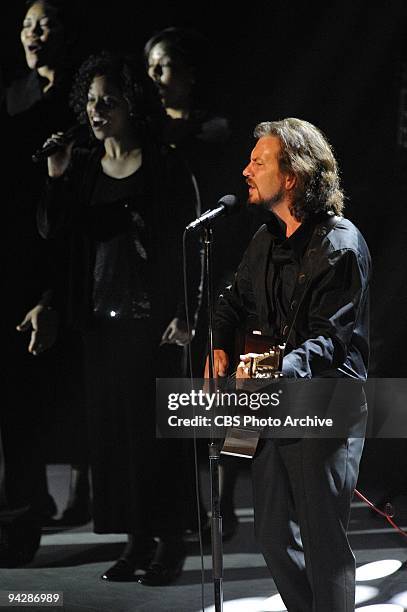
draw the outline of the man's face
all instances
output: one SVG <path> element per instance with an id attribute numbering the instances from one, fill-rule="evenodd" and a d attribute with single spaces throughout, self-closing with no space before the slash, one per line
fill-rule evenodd
<path id="1" fill-rule="evenodd" d="M 280 142 L 277 136 L 265 136 L 260 138 L 251 153 L 250 162 L 242 172 L 248 186 L 248 204 L 263 204 L 268 210 L 272 210 L 276 205 L 284 202 L 288 197 L 287 186 L 286 188 L 287 175 L 280 172 L 278 157 L 280 150 Z"/>

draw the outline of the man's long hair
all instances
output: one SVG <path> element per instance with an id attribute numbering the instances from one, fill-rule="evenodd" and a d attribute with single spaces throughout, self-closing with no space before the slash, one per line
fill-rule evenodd
<path id="1" fill-rule="evenodd" d="M 299 221 L 304 221 L 311 214 L 324 211 L 342 215 L 344 204 L 344 194 L 340 186 L 339 171 L 331 146 L 321 131 L 309 122 L 295 118 L 287 118 L 279 121 L 263 122 L 257 125 L 254 131 L 254 137 L 259 138 L 266 136 L 275 136 L 279 138 L 281 147 L 279 159 L 280 170 L 284 173 L 289 172 L 295 175 L 296 179 L 291 210 L 294 217 Z"/>

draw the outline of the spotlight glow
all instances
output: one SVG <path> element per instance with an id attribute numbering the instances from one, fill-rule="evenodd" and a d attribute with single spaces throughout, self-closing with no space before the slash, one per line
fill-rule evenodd
<path id="1" fill-rule="evenodd" d="M 407 608 L 407 591 L 404 591 L 397 594 L 390 599 L 390 603 L 398 604 L 404 606 L 402 607 Z"/>
<path id="2" fill-rule="evenodd" d="M 287 610 L 280 595 L 276 594 L 263 601 L 263 606 L 261 609 L 262 612 L 283 612 Z"/>
<path id="3" fill-rule="evenodd" d="M 264 598 L 254 597 L 256 598 L 245 598 L 227 601 L 224 602 L 223 607 L 223 612 L 263 612 L 264 608 L 263 607 Z M 205 612 L 215 612 L 215 606 L 210 607 L 205 609 Z"/>
<path id="4" fill-rule="evenodd" d="M 401 567 L 402 563 L 401 561 L 392 559 L 387 559 L 366 564 L 361 566 L 356 569 L 356 580 L 358 581 L 373 580 L 385 577 L 390 575 L 394 573 Z"/>
<path id="5" fill-rule="evenodd" d="M 360 604 L 365 602 L 376 597 L 379 593 L 379 589 L 375 587 L 368 586 L 362 585 L 357 585 L 355 595 L 355 603 Z"/>
<path id="6" fill-rule="evenodd" d="M 266 599 L 258 597 L 252 598 L 244 598 L 224 602 L 223 608 L 224 612 L 286 612 L 287 610 L 279 594 L 276 594 Z M 407 599 L 407 590 L 392 598 L 391 603 L 381 604 L 375 604 L 356 608 L 356 612 L 404 612 Z M 355 601 L 357 605 L 370 599 L 378 595 L 379 592 L 378 588 L 366 586 L 356 586 L 356 596 Z M 205 608 L 205 612 L 215 612 L 214 606 L 210 606 L 209 608 Z"/>
<path id="7" fill-rule="evenodd" d="M 265 599 L 262 597 L 246 598 L 228 601 L 224 602 L 223 608 L 224 612 L 286 612 L 286 608 L 279 594 L 277 594 Z M 215 612 L 214 606 L 205 609 L 205 612 Z"/>
<path id="8" fill-rule="evenodd" d="M 390 604 L 376 604 L 362 607 L 356 609 L 356 612 L 404 612 L 404 608 L 402 606 Z"/>

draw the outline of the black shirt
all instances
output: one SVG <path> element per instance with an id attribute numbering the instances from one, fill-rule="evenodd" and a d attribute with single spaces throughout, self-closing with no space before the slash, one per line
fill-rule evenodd
<path id="1" fill-rule="evenodd" d="M 286 237 L 286 224 L 271 212 L 267 226 L 270 233 L 273 237 L 268 264 L 266 282 L 267 289 L 266 293 L 269 309 L 269 324 L 275 331 L 275 342 L 280 343 L 283 328 L 287 319 L 291 299 L 294 291 L 302 257 L 311 237 L 315 224 L 311 222 L 304 222 L 290 237 Z"/>
<path id="2" fill-rule="evenodd" d="M 100 171 L 97 177 L 91 203 L 95 208 L 95 215 L 103 217 L 107 213 L 107 225 L 105 235 L 97 240 L 95 246 L 95 261 L 93 275 L 93 313 L 104 318 L 125 319 L 149 319 L 151 308 L 151 298 L 149 288 L 149 260 L 151 256 L 151 235 L 149 235 L 151 202 L 145 192 L 142 167 L 129 176 L 121 179 L 113 178 Z M 128 223 L 114 227 L 109 221 L 111 217 L 110 209 L 116 206 L 124 206 L 129 210 L 130 218 Z"/>

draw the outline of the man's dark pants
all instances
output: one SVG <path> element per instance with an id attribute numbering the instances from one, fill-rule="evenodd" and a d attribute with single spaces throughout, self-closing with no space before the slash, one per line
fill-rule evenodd
<path id="1" fill-rule="evenodd" d="M 355 560 L 346 535 L 349 520 L 351 499 L 356 485 L 360 459 L 363 448 L 363 438 L 331 439 L 304 438 L 290 443 L 268 439 L 260 442 L 259 449 L 253 461 L 253 476 L 256 535 L 267 564 L 280 594 L 289 612 L 353 612 L 355 593 Z"/>

